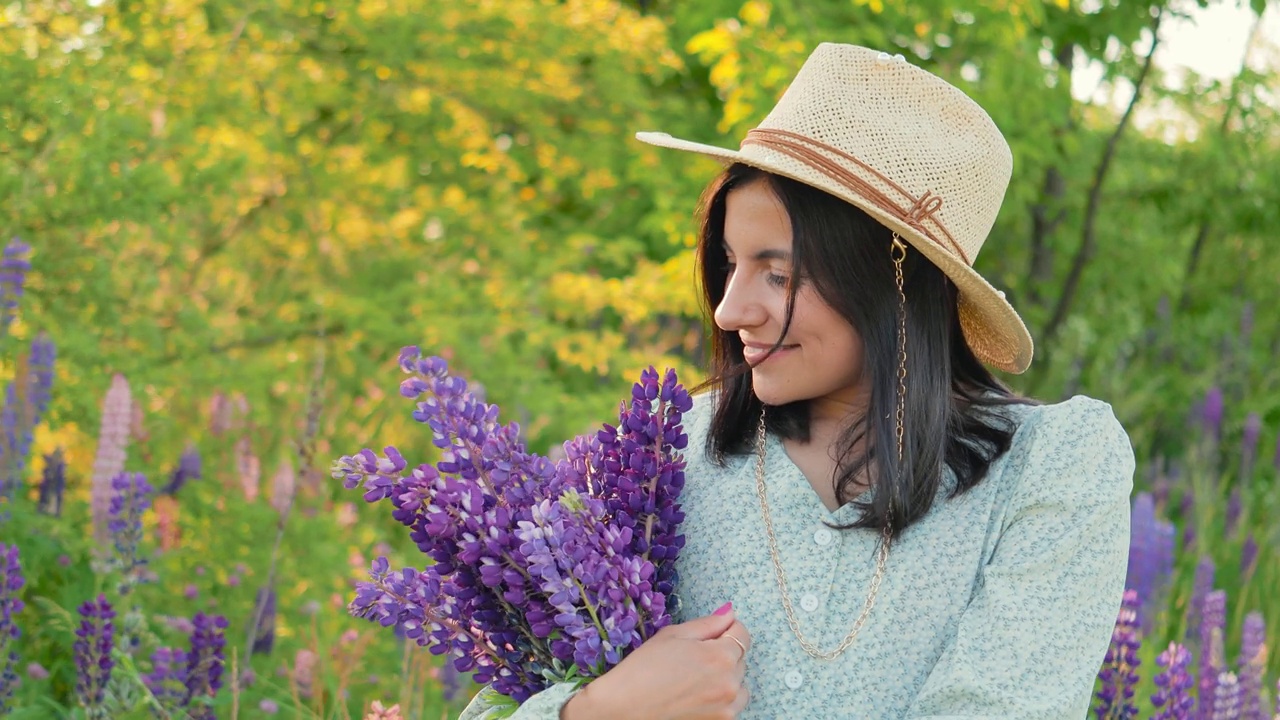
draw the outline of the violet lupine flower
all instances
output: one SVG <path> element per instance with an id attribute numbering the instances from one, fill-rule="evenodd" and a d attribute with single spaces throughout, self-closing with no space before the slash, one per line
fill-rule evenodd
<path id="1" fill-rule="evenodd" d="M 1133 701 L 1136 685 L 1139 679 L 1137 669 L 1141 662 L 1137 655 L 1140 646 L 1138 616 L 1140 600 L 1136 591 L 1130 589 L 1125 591 L 1112 639 L 1099 674 L 1101 687 L 1096 695 L 1098 703 L 1094 709 L 1097 720 L 1128 720 L 1137 718 L 1138 709 Z"/>
<path id="2" fill-rule="evenodd" d="M 1206 596 L 1212 591 L 1215 579 L 1216 567 L 1212 559 L 1206 556 L 1202 556 L 1197 565 L 1194 576 L 1192 591 L 1187 610 L 1187 635 L 1188 641 L 1199 642 L 1202 623 L 1202 612 Z M 1202 652 L 1205 648 L 1199 647 Z"/>
<path id="3" fill-rule="evenodd" d="M 1242 510 L 1242 501 L 1239 487 L 1237 485 L 1230 494 L 1228 500 L 1225 518 L 1224 533 L 1229 536 L 1234 535 Z"/>
<path id="4" fill-rule="evenodd" d="M 1160 598 L 1173 572 L 1174 562 L 1175 529 L 1172 523 L 1158 521 L 1155 515 L 1155 500 L 1151 493 L 1142 492 L 1134 498 L 1131 519 L 1131 538 L 1126 588 L 1136 590 L 1142 606 L 1138 610 L 1139 626 L 1148 628 L 1155 611 L 1160 605 Z"/>
<path id="5" fill-rule="evenodd" d="M 1157 690 L 1152 697 L 1153 704 L 1159 711 L 1151 720 L 1192 720 L 1195 701 L 1190 692 L 1195 686 L 1195 680 L 1187 670 L 1192 656 L 1185 647 L 1177 643 L 1170 643 L 1169 647 L 1156 658 L 1157 665 L 1163 669 L 1155 675 L 1154 680 Z"/>
<path id="6" fill-rule="evenodd" d="M 257 591 L 254 607 L 256 614 L 258 606 L 262 608 L 251 649 L 250 654 L 270 654 L 273 648 L 276 612 L 276 594 L 274 589 L 264 587 Z"/>
<path id="7" fill-rule="evenodd" d="M 1208 390 L 1200 407 L 1200 419 L 1207 436 L 1216 442 L 1221 437 L 1221 427 L 1225 410 L 1224 405 L 1224 395 L 1222 389 L 1215 385 Z"/>
<path id="8" fill-rule="evenodd" d="M 91 478 L 91 501 L 94 532 L 99 547 L 109 547 L 109 534 L 107 529 L 108 513 L 112 491 L 111 482 L 114 477 L 123 471 L 126 458 L 126 449 L 129 436 L 132 399 L 128 383 L 124 376 L 118 374 L 113 377 L 111 386 L 104 399 L 99 441 Z"/>
<path id="9" fill-rule="evenodd" d="M 191 646 L 187 654 L 185 707 L 191 720 L 215 720 L 213 709 L 209 704 L 223 685 L 221 679 L 224 667 L 225 630 L 229 623 L 224 616 L 211 616 L 196 612 L 192 619 L 194 629 L 191 635 Z"/>
<path id="10" fill-rule="evenodd" d="M 142 682 L 155 697 L 163 709 L 171 715 L 181 716 L 180 710 L 185 707 L 187 699 L 188 661 L 187 653 L 182 650 L 165 647 L 160 647 L 154 651 L 151 657 L 152 671 L 141 675 Z"/>
<path id="11" fill-rule="evenodd" d="M 62 448 L 58 447 L 53 453 L 45 455 L 41 481 L 39 486 L 38 511 L 42 513 L 60 517 L 66 485 L 66 465 Z"/>
<path id="12" fill-rule="evenodd" d="M 662 380 L 651 367 L 633 389 L 631 408 L 621 411 L 619 425 L 566 443 L 566 458 L 556 463 L 527 452 L 516 424 L 499 425 L 497 407 L 479 401 L 461 378 L 450 376 L 443 359 L 422 357 L 416 348 L 406 348 L 400 355 L 401 368 L 412 376 L 401 385 L 402 396 L 419 398 L 415 419 L 429 425 L 443 460 L 411 469 L 396 448 L 387 447 L 381 457 L 367 449 L 337 461 L 333 473 L 350 489 L 362 487 L 367 502 L 391 498 L 394 518 L 410 528 L 410 537 L 434 562 L 422 571 L 407 568 L 393 572 L 383 556 L 373 562 L 370 583 L 361 583 L 348 610 L 354 615 L 375 620 L 439 654 L 448 654 L 458 672 L 474 672 L 474 679 L 519 702 L 574 670 L 579 677 L 596 677 L 668 622 L 668 591 L 675 578 L 669 567 L 684 542 L 674 529 L 682 518 L 675 500 L 683 484 L 683 460 L 676 452 L 688 443 L 679 422 L 692 403 L 671 372 Z"/>
<path id="13" fill-rule="evenodd" d="M 143 536 L 142 515 L 151 506 L 153 490 L 143 474 L 123 472 L 112 479 L 112 494 L 108 510 L 108 530 L 116 555 L 116 565 L 126 578 L 121 591 L 126 594 L 132 585 L 136 571 L 146 562 L 140 555 L 139 550 Z"/>
<path id="14" fill-rule="evenodd" d="M 180 457 L 177 465 L 170 475 L 169 481 L 161 492 L 167 495 L 176 495 L 188 481 L 198 479 L 202 477 L 201 457 L 197 448 L 193 445 L 188 445 Z"/>
<path id="15" fill-rule="evenodd" d="M 26 275 L 31 266 L 27 256 L 31 248 L 15 236 L 6 246 L 0 259 L 0 336 L 7 334 L 8 329 L 14 318 L 23 293 Z"/>
<path id="16" fill-rule="evenodd" d="M 1241 560 L 1240 569 L 1241 577 L 1246 581 L 1251 577 L 1255 569 L 1259 547 L 1251 531 L 1246 537 L 1241 550 Z"/>
<path id="17" fill-rule="evenodd" d="M 1261 416 L 1256 412 L 1250 412 L 1246 418 L 1242 431 L 1241 458 L 1241 483 L 1248 484 L 1252 477 L 1254 464 L 1256 460 L 1258 445 L 1261 433 Z"/>
<path id="18" fill-rule="evenodd" d="M 78 611 L 83 620 L 75 633 L 77 638 L 73 648 L 78 677 L 76 691 L 79 701 L 93 720 L 105 720 L 108 716 L 108 709 L 103 706 L 105 690 L 110 679 L 114 664 L 112 657 L 115 612 L 105 596 L 100 594 L 97 599 L 88 601 L 79 607 Z"/>
<path id="19" fill-rule="evenodd" d="M 0 456 L 1 462 L 0 489 L 9 497 L 21 487 L 34 438 L 34 429 L 41 421 L 50 401 L 55 351 L 52 342 L 42 332 L 32 342 L 30 355 L 19 361 L 15 378 L 6 388 L 4 409 L 0 414 Z"/>
<path id="20" fill-rule="evenodd" d="M 1217 677 L 1213 687 L 1211 714 L 1207 716 L 1209 720 L 1237 720 L 1241 717 L 1240 684 L 1235 674 L 1224 670 Z"/>
<path id="21" fill-rule="evenodd" d="M 15 646 L 20 635 L 20 630 L 14 620 L 14 616 L 23 610 L 24 604 L 18 595 L 25 582 L 20 563 L 19 548 L 15 545 L 6 545 L 0 542 L 0 717 L 9 711 L 9 703 L 19 681 L 16 670 L 18 657 Z"/>
<path id="22" fill-rule="evenodd" d="M 1266 661 L 1266 628 L 1263 616 L 1258 612 L 1251 612 L 1246 615 L 1243 626 L 1241 650 L 1238 662 L 1238 675 L 1240 688 L 1241 716 L 1242 720 L 1266 720 L 1262 702 L 1262 691 Z"/>
<path id="23" fill-rule="evenodd" d="M 1200 640 L 1200 698 L 1216 698 L 1216 686 L 1219 676 L 1226 668 L 1224 644 L 1227 594 L 1222 590 L 1214 590 L 1204 597 L 1201 613 Z M 1201 703 L 1202 716 L 1207 714 L 1211 709 L 1208 703 Z"/>

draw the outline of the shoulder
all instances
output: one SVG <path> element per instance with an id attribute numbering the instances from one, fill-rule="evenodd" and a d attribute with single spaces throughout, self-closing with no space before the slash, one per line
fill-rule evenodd
<path id="1" fill-rule="evenodd" d="M 682 415 L 681 423 L 688 440 L 688 444 L 685 452 L 687 457 L 695 455 L 702 457 L 705 453 L 706 441 L 715 412 L 719 392 L 713 389 L 691 395 L 692 407 Z"/>
<path id="2" fill-rule="evenodd" d="M 1085 396 L 1078 395 L 1059 403 L 1018 407 L 1009 414 L 1017 427 L 1011 446 L 1005 457 L 1005 474 L 1012 474 L 1017 481 L 1016 494 L 1025 498 L 1051 496 L 1060 502 L 1110 501 L 1120 497 L 1127 499 L 1131 491 L 1135 460 L 1128 435 L 1108 403 Z"/>

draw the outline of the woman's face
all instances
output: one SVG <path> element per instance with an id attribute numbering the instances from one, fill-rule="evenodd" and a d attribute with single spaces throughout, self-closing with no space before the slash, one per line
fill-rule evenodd
<path id="1" fill-rule="evenodd" d="M 821 405 L 858 406 L 863 394 L 863 344 L 856 330 L 827 304 L 810 282 L 800 279 L 791 324 L 779 350 L 766 358 L 769 349 L 778 341 L 786 320 L 787 286 L 791 272 L 792 227 L 785 209 L 766 182 L 752 181 L 727 193 L 724 228 L 725 250 L 729 266 L 724 295 L 713 316 L 719 329 L 737 333 L 745 346 L 744 358 L 751 366 L 754 392 L 763 403 L 775 406 L 802 400 L 817 400 Z"/>

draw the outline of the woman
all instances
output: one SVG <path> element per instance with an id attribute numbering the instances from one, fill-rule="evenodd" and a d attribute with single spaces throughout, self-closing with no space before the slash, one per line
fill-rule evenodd
<path id="1" fill-rule="evenodd" d="M 698 251 L 701 285 L 715 322 L 711 391 L 698 395 L 684 425 L 690 437 L 683 502 L 686 544 L 678 563 L 683 623 L 671 625 L 582 691 L 556 685 L 528 700 L 516 718 L 1082 718 L 1121 601 L 1126 565 L 1133 458 L 1127 436 L 1106 404 L 1082 397 L 1047 406 L 1014 395 L 984 365 L 1022 373 L 1032 358 L 1032 340 L 1012 306 L 971 267 L 998 213 L 1011 172 L 1010 148 L 984 110 L 953 86 L 895 56 L 846 45 L 823 44 L 815 51 L 769 116 L 735 152 L 643 132 L 645 142 L 724 158 L 731 165 L 708 191 Z M 462 718 L 480 717 L 484 709 L 473 703 Z"/>

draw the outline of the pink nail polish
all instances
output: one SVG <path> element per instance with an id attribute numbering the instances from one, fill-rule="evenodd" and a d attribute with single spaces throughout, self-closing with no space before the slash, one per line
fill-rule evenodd
<path id="1" fill-rule="evenodd" d="M 727 602 L 716 610 L 714 611 L 713 615 L 723 615 L 729 612 L 733 609 L 732 602 Z"/>

